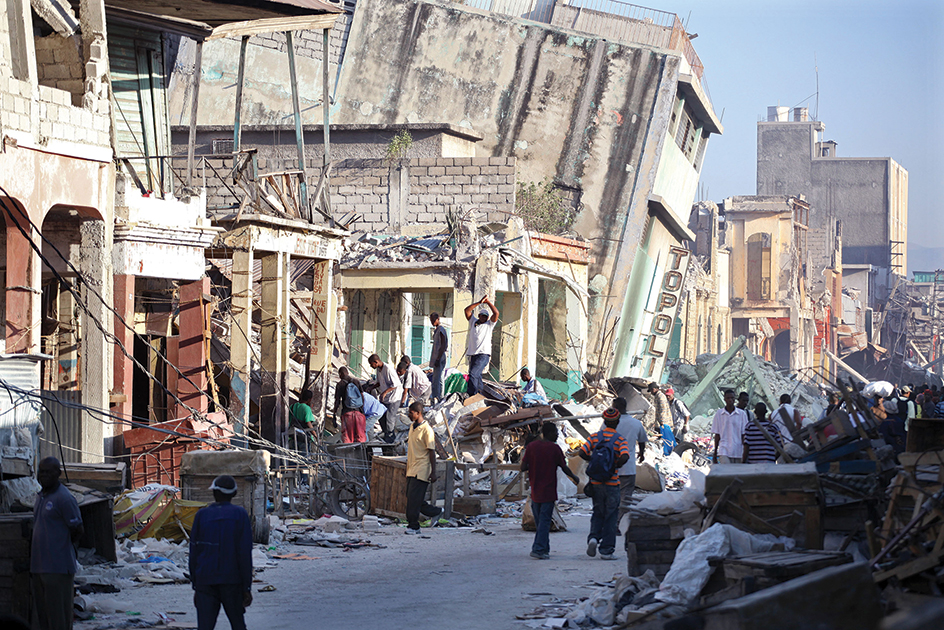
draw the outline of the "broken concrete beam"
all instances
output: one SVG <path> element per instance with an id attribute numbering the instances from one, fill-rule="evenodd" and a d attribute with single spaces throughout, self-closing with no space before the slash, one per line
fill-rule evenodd
<path id="1" fill-rule="evenodd" d="M 725 602 L 704 612 L 704 630 L 745 630 L 757 628 L 768 630 L 793 630 L 797 628 L 855 628 L 859 630 L 879 629 L 882 615 L 877 589 L 866 561 L 827 568 L 746 596 Z"/>

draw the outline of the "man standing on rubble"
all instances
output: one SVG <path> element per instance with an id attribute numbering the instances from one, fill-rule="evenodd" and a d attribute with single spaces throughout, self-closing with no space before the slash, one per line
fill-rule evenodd
<path id="1" fill-rule="evenodd" d="M 499 310 L 486 295 L 478 302 L 471 304 L 464 309 L 464 315 L 469 324 L 467 351 L 466 351 L 469 367 L 469 379 L 467 392 L 470 396 L 481 393 L 483 389 L 483 373 L 489 366 L 492 341 L 492 333 L 500 315 Z M 473 314 L 476 308 L 483 304 L 487 305 L 492 315 L 482 309 L 474 319 Z"/>
<path id="2" fill-rule="evenodd" d="M 402 391 L 402 384 L 392 365 L 383 363 L 377 354 L 372 354 L 368 359 L 369 366 L 376 371 L 379 390 L 378 400 L 386 407 L 387 411 L 381 422 L 383 433 L 383 440 L 391 444 L 395 439 L 394 429 L 401 403 Z"/>
<path id="3" fill-rule="evenodd" d="M 436 447 L 435 434 L 423 415 L 424 409 L 422 402 L 413 402 L 408 409 L 411 422 L 407 444 L 406 492 L 407 496 L 406 515 L 408 521 L 406 534 L 419 534 L 420 530 L 419 514 L 432 518 L 442 513 L 442 509 L 427 503 L 425 499 L 429 484 L 436 481 Z"/>
<path id="4" fill-rule="evenodd" d="M 209 489 L 213 492 L 215 502 L 199 510 L 195 516 L 190 535 L 189 571 L 197 615 L 198 630 L 211 630 L 215 627 L 221 605 L 233 630 L 245 630 L 244 611 L 252 602 L 252 536 L 249 515 L 243 507 L 231 505 L 237 491 L 236 481 L 230 475 L 222 475 L 215 478 Z"/>
<path id="5" fill-rule="evenodd" d="M 614 560 L 615 545 L 620 498 L 618 469 L 629 460 L 630 450 L 626 441 L 616 430 L 620 420 L 620 412 L 612 407 L 603 412 L 604 427 L 598 432 L 591 435 L 583 444 L 578 454 L 583 459 L 588 461 L 587 473 L 590 481 L 585 491 L 592 496 L 593 508 L 588 538 L 587 555 L 595 557 L 599 545 L 600 557 L 604 560 Z"/>
<path id="6" fill-rule="evenodd" d="M 645 447 L 648 440 L 645 430 L 638 419 L 627 413 L 627 402 L 623 397 L 614 398 L 613 406 L 620 414 L 619 423 L 616 430 L 627 442 L 630 452 L 630 458 L 618 469 L 620 498 L 617 522 L 618 531 L 624 534 L 628 531 L 629 523 L 627 523 L 624 530 L 623 521 L 624 517 L 629 514 L 631 501 L 635 489 L 636 469 L 636 455 L 640 464 L 644 463 L 645 453 Z M 667 395 L 673 391 L 669 388 Z"/>
<path id="7" fill-rule="evenodd" d="M 683 442 L 689 429 L 690 419 L 690 412 L 684 403 L 679 399 L 675 397 L 674 389 L 670 387 L 665 392 L 665 394 L 673 420 L 673 432 L 677 443 Z"/>
<path id="8" fill-rule="evenodd" d="M 714 415 L 711 427 L 714 443 L 713 462 L 726 464 L 733 463 L 741 463 L 743 455 L 743 435 L 747 422 L 745 411 L 735 406 L 735 392 L 729 389 L 724 392 L 725 407 L 717 410 Z"/>
<path id="9" fill-rule="evenodd" d="M 549 535 L 554 508 L 557 500 L 557 469 L 561 470 L 578 486 L 579 478 L 567 467 L 563 452 L 557 444 L 558 434 L 557 426 L 552 422 L 544 422 L 541 429 L 542 438 L 536 439 L 528 444 L 520 463 L 520 471 L 528 473 L 528 478 L 531 489 L 531 506 L 536 528 L 536 532 L 530 556 L 537 559 L 548 559 L 550 550 Z"/>
<path id="10" fill-rule="evenodd" d="M 32 589 L 41 630 L 69 630 L 73 623 L 73 607 L 74 577 L 76 570 L 76 556 L 73 544 L 78 542 L 84 532 L 82 519 L 77 502 L 68 489 L 59 482 L 61 471 L 60 461 L 53 457 L 47 457 L 40 462 L 37 473 L 37 480 L 41 486 L 34 505 L 34 521 L 31 545 L 30 566 Z"/>
<path id="11" fill-rule="evenodd" d="M 655 415 L 653 427 L 647 427 L 647 429 L 654 433 L 661 433 L 663 426 L 671 426 L 672 422 L 672 418 L 667 398 L 660 389 L 658 384 L 654 381 L 649 384 L 647 389 L 649 394 L 653 397 L 653 402 Z"/>
<path id="12" fill-rule="evenodd" d="M 433 371 L 431 385 L 431 399 L 435 402 L 441 401 L 443 394 L 443 375 L 446 368 L 446 355 L 449 343 L 447 331 L 442 324 L 439 313 L 434 312 L 429 315 L 430 321 L 434 329 L 432 335 L 432 346 L 430 358 L 430 366 Z"/>

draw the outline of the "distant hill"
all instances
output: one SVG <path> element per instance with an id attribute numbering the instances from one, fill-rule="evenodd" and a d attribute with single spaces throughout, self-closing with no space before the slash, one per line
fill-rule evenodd
<path id="1" fill-rule="evenodd" d="M 909 243 L 908 248 L 908 277 L 911 277 L 913 271 L 934 271 L 940 269 L 944 269 L 944 246 L 940 247 L 928 247 Z"/>

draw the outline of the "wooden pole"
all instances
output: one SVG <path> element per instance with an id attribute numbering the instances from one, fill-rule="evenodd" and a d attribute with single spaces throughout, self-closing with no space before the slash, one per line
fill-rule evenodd
<path id="1" fill-rule="evenodd" d="M 309 202 L 307 192 L 307 177 L 305 163 L 305 150 L 298 84 L 297 79 L 293 35 L 291 31 L 285 31 L 287 45 L 293 108 L 297 146 L 297 157 L 298 169 L 302 172 L 299 176 L 299 208 L 301 216 L 310 219 Z"/>
<path id="2" fill-rule="evenodd" d="M 196 46 L 194 69 L 194 77 L 189 126 L 187 165 L 187 187 L 193 187 L 196 131 L 199 96 L 202 74 L 202 55 L 203 41 L 197 41 Z"/>

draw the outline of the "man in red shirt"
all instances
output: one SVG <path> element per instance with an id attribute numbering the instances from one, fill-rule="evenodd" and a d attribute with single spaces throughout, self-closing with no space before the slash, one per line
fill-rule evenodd
<path id="1" fill-rule="evenodd" d="M 620 420 L 619 410 L 611 407 L 603 412 L 604 428 L 590 436 L 578 453 L 581 458 L 590 461 L 599 444 L 601 449 L 613 448 L 613 462 L 611 474 L 603 480 L 591 478 L 586 493 L 592 496 L 593 509 L 588 540 L 587 554 L 592 557 L 596 555 L 598 545 L 602 560 L 614 560 L 615 543 L 618 521 L 618 512 L 620 500 L 620 485 L 618 469 L 629 460 L 630 450 L 627 441 L 616 431 Z M 588 470 L 593 467 L 592 463 Z"/>
<path id="2" fill-rule="evenodd" d="M 537 559 L 549 559 L 549 534 L 553 511 L 557 498 L 557 469 L 562 470 L 575 484 L 579 484 L 579 478 L 566 466 L 563 452 L 556 442 L 558 438 L 558 429 L 553 422 L 545 422 L 542 427 L 542 436 L 528 444 L 520 464 L 521 471 L 528 473 L 531 490 L 532 509 L 536 525 L 536 532 L 530 556 Z"/>

